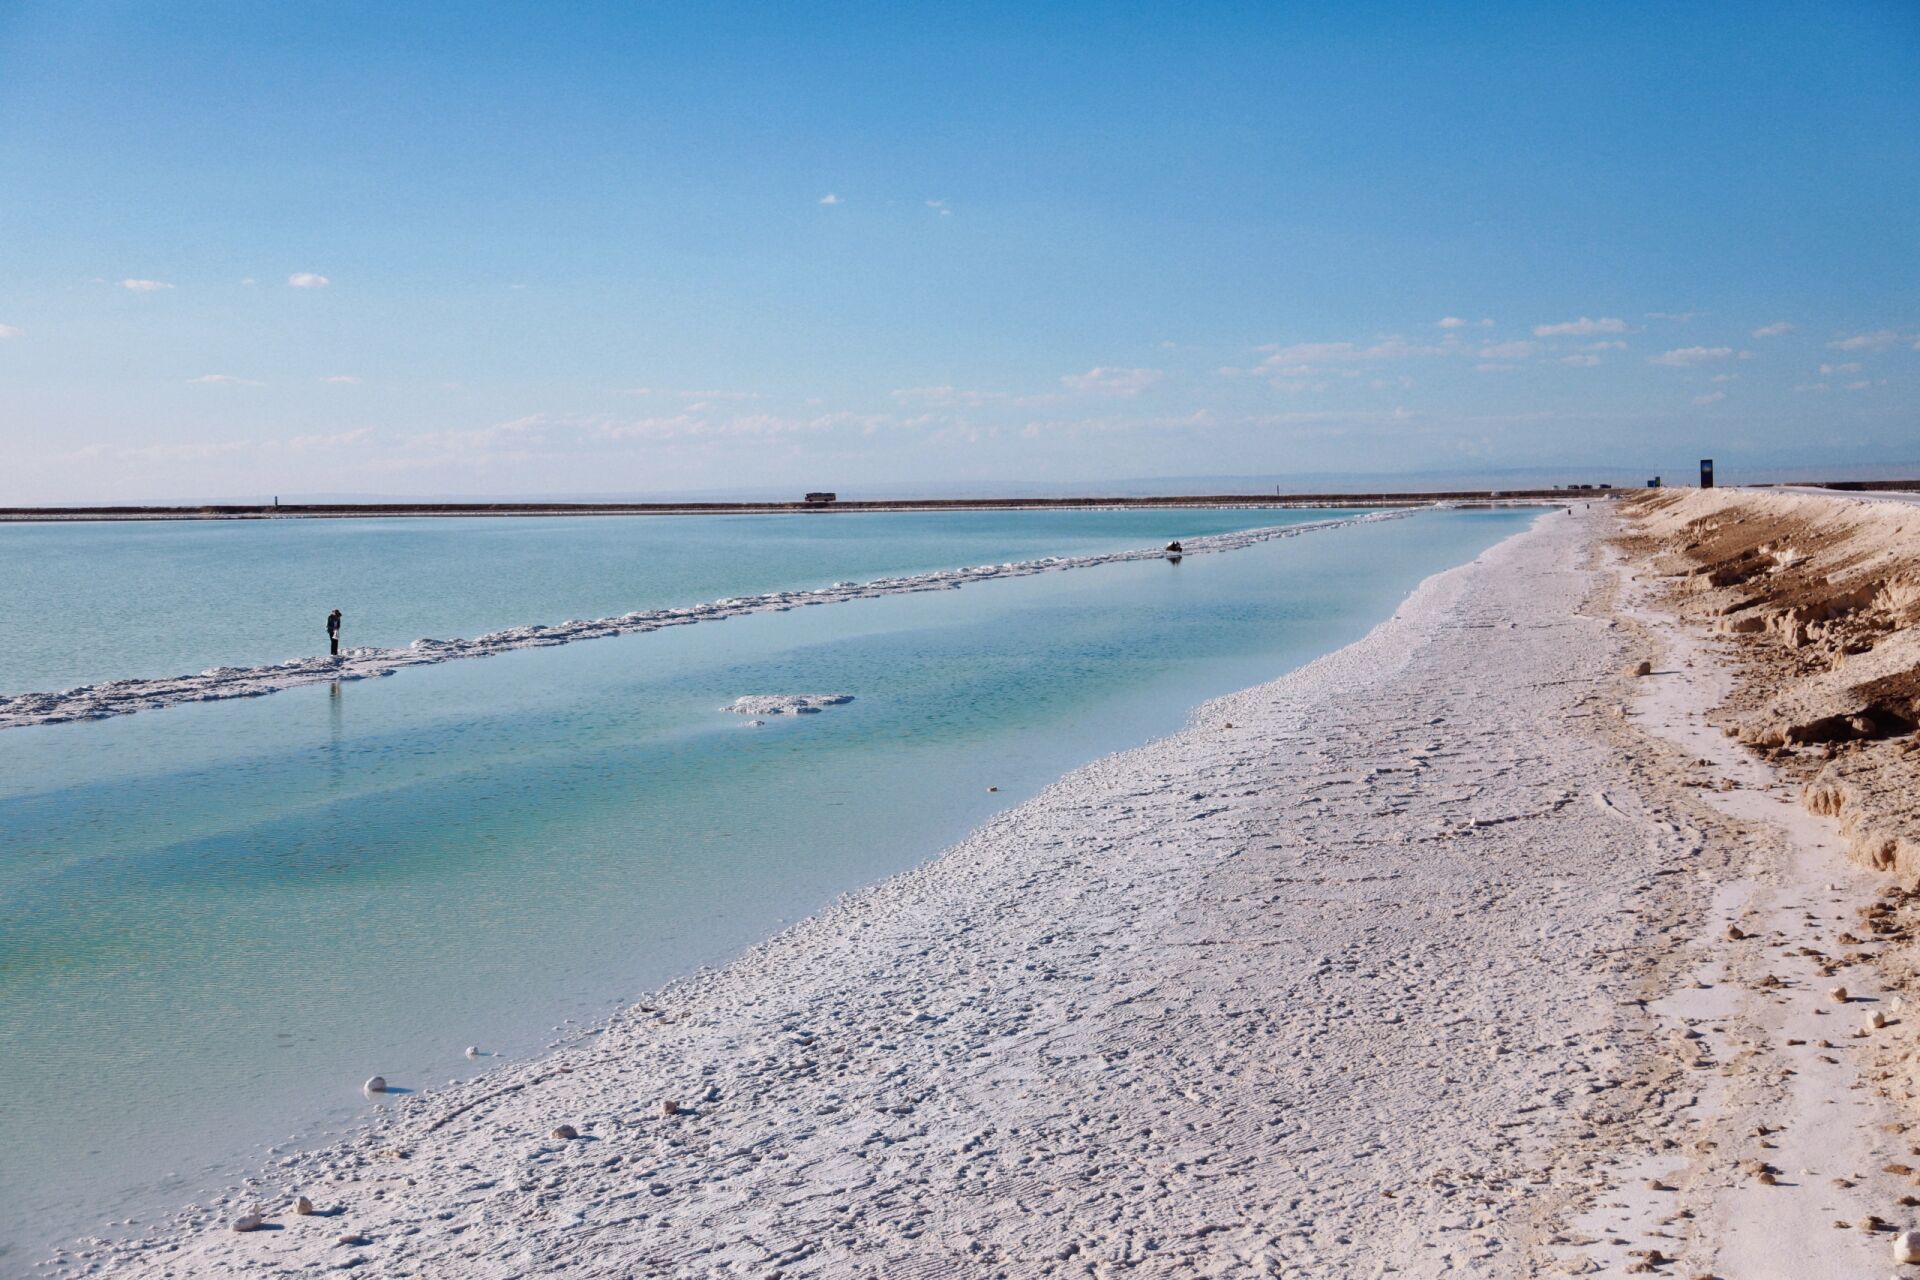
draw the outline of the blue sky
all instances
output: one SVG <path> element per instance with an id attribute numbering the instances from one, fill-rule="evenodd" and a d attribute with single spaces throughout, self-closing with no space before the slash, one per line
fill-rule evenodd
<path id="1" fill-rule="evenodd" d="M 273 493 L 514 494 L 832 487 L 851 492 L 1198 475 L 1607 467 L 1675 473 L 1703 453 L 1736 467 L 1825 467 L 1920 460 L 1920 5 L 1834 4 L 698 5 L 17 4 L 0 3 L 0 502 L 192 499 Z"/>

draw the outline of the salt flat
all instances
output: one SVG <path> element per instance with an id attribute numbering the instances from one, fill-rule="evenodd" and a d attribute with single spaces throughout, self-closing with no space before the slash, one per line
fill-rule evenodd
<path id="1" fill-rule="evenodd" d="M 1797 969 L 1760 984 L 1767 955 L 1725 939 L 1725 920 L 1766 897 L 1766 949 L 1786 949 L 1835 869 L 1811 864 L 1769 814 L 1710 805 L 1681 723 L 1696 713 L 1682 688 L 1638 723 L 1648 686 L 1621 669 L 1662 646 L 1597 555 L 1607 514 L 1554 512 L 1472 564 L 1434 577 L 1369 637 L 1280 680 L 1207 704 L 1182 733 L 1082 768 L 922 868 L 853 896 L 719 969 L 684 980 L 543 1058 L 405 1102 L 390 1121 L 339 1147 L 298 1155 L 139 1240 L 62 1255 L 53 1272 L 166 1276 L 303 1275 L 357 1264 L 380 1276 L 1517 1275 L 1627 1269 L 1706 1275 L 1755 1215 L 1847 1215 L 1892 1202 L 1861 1162 L 1882 1159 L 1882 1101 L 1851 1103 L 1846 1142 L 1808 1148 L 1826 1166 L 1762 1183 L 1747 1172 L 1771 1128 L 1825 1102 L 1770 1093 L 1809 1052 L 1752 1021 L 1777 1004 L 1807 1012 L 1822 998 Z M 1827 1225 L 1791 1275 L 1853 1275 L 1888 1256 L 1882 1236 Z M 1814 1077 L 1828 1093 L 1849 1089 L 1845 1070 Z M 257 1208 L 268 1229 L 229 1229 Z"/>

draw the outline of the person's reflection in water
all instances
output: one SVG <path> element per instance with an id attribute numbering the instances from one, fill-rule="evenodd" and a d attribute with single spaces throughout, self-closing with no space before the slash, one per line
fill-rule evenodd
<path id="1" fill-rule="evenodd" d="M 329 684 L 329 697 L 328 702 L 329 740 L 327 748 L 328 772 L 334 788 L 338 789 L 344 781 L 344 755 L 342 747 L 343 729 L 343 706 L 342 683 L 336 680 Z"/>

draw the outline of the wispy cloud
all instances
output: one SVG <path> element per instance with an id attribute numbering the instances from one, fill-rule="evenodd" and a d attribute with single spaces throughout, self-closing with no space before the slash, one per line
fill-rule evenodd
<path id="1" fill-rule="evenodd" d="M 1085 373 L 1062 376 L 1060 382 L 1070 390 L 1079 393 L 1130 397 L 1136 396 L 1164 380 L 1165 374 L 1163 370 L 1146 368 L 1097 367 Z"/>
<path id="2" fill-rule="evenodd" d="M 285 442 L 285 448 L 296 451 L 325 451 L 349 447 L 366 441 L 373 435 L 370 428 L 362 427 L 335 434 L 294 436 Z"/>
<path id="3" fill-rule="evenodd" d="M 764 393 L 747 390 L 684 390 L 676 393 L 681 399 L 707 401 L 752 401 L 766 398 Z"/>
<path id="4" fill-rule="evenodd" d="M 143 463 L 202 462 L 228 457 L 248 455 L 271 458 L 290 453 L 306 453 L 342 450 L 368 441 L 373 435 L 371 428 L 359 428 L 337 434 L 296 436 L 285 439 L 272 438 L 213 441 L 191 441 L 133 446 L 112 446 L 99 443 L 89 444 L 63 456 L 63 460 L 74 462 L 95 462 L 105 459 Z"/>
<path id="5" fill-rule="evenodd" d="M 1533 332 L 1536 337 L 1571 336 L 1587 336 L 1605 334 L 1621 334 L 1633 332 L 1632 326 L 1620 318 L 1604 317 L 1596 319 L 1583 316 L 1576 320 L 1535 326 Z"/>
<path id="6" fill-rule="evenodd" d="M 936 210 L 943 216 L 950 216 L 952 211 L 947 200 L 943 199 L 929 199 L 925 201 L 926 207 Z"/>
<path id="7" fill-rule="evenodd" d="M 148 279 L 128 278 L 119 282 L 120 287 L 135 292 L 152 292 L 174 288 L 173 284 L 156 280 Z"/>
<path id="8" fill-rule="evenodd" d="M 1385 336 L 1365 344 L 1344 341 L 1270 344 L 1254 348 L 1264 357 L 1252 367 L 1223 367 L 1217 371 L 1224 377 L 1265 377 L 1276 390 L 1292 393 L 1325 390 L 1329 384 L 1321 379 L 1336 377 L 1355 381 L 1365 376 L 1364 365 L 1414 358 L 1478 355 L 1521 359 L 1535 353 L 1537 343 L 1499 344 L 1476 349 L 1461 342 L 1457 334 L 1449 331 L 1441 344 L 1413 342 L 1397 335 Z"/>
<path id="9" fill-rule="evenodd" d="M 1463 318 L 1452 316 L 1447 316 L 1436 322 L 1437 326 L 1443 329 L 1457 329 L 1465 327 L 1468 322 Z"/>
<path id="10" fill-rule="evenodd" d="M 1736 353 L 1731 347 L 1703 347 L 1698 346 L 1672 349 L 1658 356 L 1649 357 L 1649 363 L 1672 367 L 1693 367 L 1737 357 L 1746 358 L 1750 353 Z"/>
<path id="11" fill-rule="evenodd" d="M 1602 363 L 1601 356 L 1590 354 L 1578 354 L 1561 357 L 1558 362 L 1562 364 L 1577 367 L 1595 367 Z"/>
<path id="12" fill-rule="evenodd" d="M 1702 406 L 1717 403 L 1726 399 L 1726 393 L 1721 390 L 1693 397 L 1693 404 Z"/>
<path id="13" fill-rule="evenodd" d="M 1009 400 L 1007 393 L 965 389 L 949 385 L 894 389 L 890 394 L 892 398 L 903 403 L 918 403 L 941 406 L 975 407 Z"/>
<path id="14" fill-rule="evenodd" d="M 310 272 L 300 272 L 289 275 L 287 283 L 290 287 L 309 289 L 326 287 L 330 284 L 330 280 L 327 276 Z"/>
<path id="15" fill-rule="evenodd" d="M 1826 376 L 1859 373 L 1864 366 L 1857 362 L 1831 363 L 1824 363 L 1819 366 L 1819 373 Z"/>
<path id="16" fill-rule="evenodd" d="M 260 386 L 265 385 L 258 381 L 228 374 L 216 373 L 209 373 L 188 380 L 190 385 L 217 385 Z"/>
<path id="17" fill-rule="evenodd" d="M 322 381 L 329 384 L 344 385 L 360 385 L 363 381 L 359 376 L 339 374 L 324 377 Z"/>
<path id="18" fill-rule="evenodd" d="M 1904 341 L 1902 335 L 1892 330 L 1883 329 L 1876 331 L 1858 333 L 1831 341 L 1826 344 L 1830 349 L 1853 351 L 1851 350 L 1883 351 Z"/>
<path id="19" fill-rule="evenodd" d="M 1442 354 L 1446 348 L 1429 345 L 1409 343 L 1399 337 L 1390 337 L 1365 346 L 1349 342 L 1318 342 L 1263 346 L 1256 349 L 1266 355 L 1258 369 L 1306 364 L 1339 363 L 1383 360 L 1419 356 Z"/>
<path id="20" fill-rule="evenodd" d="M 243 286 L 253 286 L 257 283 L 254 277 L 249 276 L 240 279 L 239 283 Z"/>
<path id="21" fill-rule="evenodd" d="M 1781 336 L 1793 330 L 1795 326 L 1784 320 L 1780 320 L 1753 330 L 1751 335 L 1755 338 L 1767 338 Z"/>
<path id="22" fill-rule="evenodd" d="M 0 324 L 0 340 L 15 338 L 23 335 L 24 330 L 19 327 L 7 324 Z"/>
<path id="23" fill-rule="evenodd" d="M 1675 313 L 1660 311 L 1646 313 L 1649 319 L 1663 320 L 1678 323 L 1686 323 L 1710 313 L 1703 311 L 1691 311 Z"/>
<path id="24" fill-rule="evenodd" d="M 1518 360 L 1530 358 L 1539 352 L 1541 344 L 1526 340 L 1518 340 L 1483 346 L 1477 353 L 1482 359 L 1499 360 Z"/>
<path id="25" fill-rule="evenodd" d="M 842 199 L 835 193 L 830 192 L 819 199 L 818 203 L 822 205 L 837 205 L 842 203 Z"/>

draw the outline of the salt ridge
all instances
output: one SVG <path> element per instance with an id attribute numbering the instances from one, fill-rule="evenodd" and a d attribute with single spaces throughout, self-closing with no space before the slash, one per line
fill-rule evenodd
<path id="1" fill-rule="evenodd" d="M 743 695 L 723 709 L 733 713 L 752 716 L 767 715 L 796 715 L 815 714 L 827 707 L 843 705 L 854 700 L 853 695 L 842 693 L 824 694 L 752 695 Z"/>
<path id="2" fill-rule="evenodd" d="M 417 639 L 408 648 L 350 648 L 337 659 L 323 655 L 256 667 L 214 667 L 194 675 L 160 678 L 132 678 L 82 685 L 57 692 L 24 693 L 0 698 L 0 729 L 99 719 L 188 703 L 260 696 L 304 685 L 388 676 L 405 668 L 711 621 L 752 614 L 917 592 L 956 589 L 969 583 L 1163 557 L 1160 547 L 974 566 L 818 588 L 726 598 L 685 607 L 635 611 L 614 617 L 515 627 L 469 639 Z M 1428 508 L 1422 507 L 1210 535 L 1184 540 L 1185 555 L 1230 551 L 1308 532 L 1400 518 Z"/>

